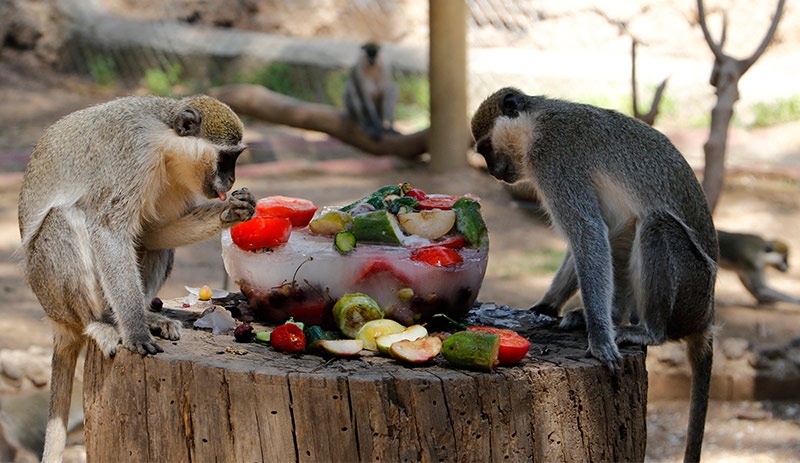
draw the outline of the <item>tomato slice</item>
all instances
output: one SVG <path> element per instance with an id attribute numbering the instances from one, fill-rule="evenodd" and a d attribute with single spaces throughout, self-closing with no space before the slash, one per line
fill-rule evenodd
<path id="1" fill-rule="evenodd" d="M 404 196 L 411 197 L 419 201 L 424 199 L 428 197 L 427 196 L 425 192 L 421 190 L 417 189 L 412 189 L 407 192 Z"/>
<path id="2" fill-rule="evenodd" d="M 418 200 L 418 208 L 421 210 L 427 210 L 438 209 L 447 210 L 451 209 L 453 205 L 460 197 L 460 196 L 434 194 L 432 195 L 427 195 L 425 198 Z"/>
<path id="3" fill-rule="evenodd" d="M 511 365 L 517 363 L 525 357 L 530 348 L 530 341 L 513 330 L 508 329 L 484 326 L 469 326 L 466 331 L 473 331 L 490 333 L 500 336 L 499 361 L 500 365 Z"/>
<path id="4" fill-rule="evenodd" d="M 296 352 L 303 351 L 306 346 L 306 341 L 304 332 L 299 326 L 293 323 L 286 323 L 275 328 L 270 335 L 270 344 L 277 350 L 285 352 Z"/>
<path id="5" fill-rule="evenodd" d="M 256 204 L 255 216 L 274 217 L 280 217 L 289 219 L 295 228 L 301 228 L 306 226 L 311 220 L 317 210 L 317 206 L 311 201 L 306 199 L 276 195 L 259 199 Z"/>
<path id="6" fill-rule="evenodd" d="M 462 236 L 452 236 L 443 240 L 433 243 L 434 246 L 441 246 L 452 249 L 459 249 L 464 247 L 467 243 L 466 238 Z"/>
<path id="7" fill-rule="evenodd" d="M 231 237 L 234 243 L 240 248 L 247 251 L 254 251 L 267 248 L 276 248 L 288 242 L 292 229 L 292 225 L 289 219 L 277 217 L 255 217 L 245 222 L 238 224 L 231 228 Z"/>
<path id="8" fill-rule="evenodd" d="M 360 274 L 354 282 L 359 284 L 371 276 L 386 272 L 388 273 L 399 282 L 405 285 L 410 285 L 410 279 L 390 263 L 383 260 L 376 260 L 367 264 L 362 270 Z"/>
<path id="9" fill-rule="evenodd" d="M 423 262 L 433 266 L 441 267 L 445 267 L 457 265 L 463 262 L 463 258 L 453 249 L 443 246 L 430 246 L 416 249 L 411 254 L 411 259 L 418 262 Z"/>

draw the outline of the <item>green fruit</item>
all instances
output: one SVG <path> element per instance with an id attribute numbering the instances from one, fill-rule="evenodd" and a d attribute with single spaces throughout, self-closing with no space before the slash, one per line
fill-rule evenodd
<path id="1" fill-rule="evenodd" d="M 456 214 L 456 222 L 455 220 L 456 229 L 470 242 L 470 246 L 474 248 L 479 248 L 488 245 L 488 231 L 480 211 L 480 204 L 472 198 L 464 197 L 457 200 L 452 207 Z"/>
<path id="2" fill-rule="evenodd" d="M 495 334 L 480 332 L 461 331 L 453 334 L 444 340 L 442 347 L 442 353 L 447 361 L 458 367 L 491 371 L 499 362 L 498 358 L 500 345 L 500 337 Z"/>
<path id="3" fill-rule="evenodd" d="M 255 334 L 255 340 L 257 343 L 264 344 L 268 344 L 270 343 L 271 331 L 260 331 Z"/>
<path id="4" fill-rule="evenodd" d="M 389 355 L 390 349 L 393 344 L 397 342 L 407 340 L 412 341 L 427 336 L 429 331 L 422 325 L 412 325 L 401 332 L 392 334 L 387 334 L 380 336 L 375 339 L 377 350 L 382 354 Z"/>
<path id="5" fill-rule="evenodd" d="M 342 296 L 335 304 L 333 308 L 333 316 L 336 324 L 344 335 L 350 338 L 355 338 L 363 325 L 369 321 L 383 318 L 383 312 L 379 305 L 374 299 L 367 295 L 362 293 L 350 293 Z"/>
<path id="6" fill-rule="evenodd" d="M 309 227 L 312 233 L 320 235 L 332 236 L 339 232 L 352 228 L 352 216 L 351 216 L 345 212 L 336 210 L 332 211 L 328 211 L 321 216 L 313 220 L 309 223 Z"/>
<path id="7" fill-rule="evenodd" d="M 319 349 L 319 342 L 323 340 L 331 340 L 335 339 L 332 333 L 325 330 L 316 324 L 305 329 L 304 332 L 306 339 L 306 349 L 309 351 L 314 351 Z"/>
<path id="8" fill-rule="evenodd" d="M 364 324 L 358 332 L 355 338 L 364 342 L 364 349 L 372 351 L 377 351 L 376 338 L 386 334 L 399 333 L 405 330 L 405 326 L 391 319 L 379 319 L 375 320 L 372 320 Z"/>
<path id="9" fill-rule="evenodd" d="M 358 242 L 365 242 L 394 245 L 402 244 L 403 232 L 395 216 L 386 210 L 378 210 L 357 215 L 353 219 L 353 228 L 352 232 Z"/>
<path id="10" fill-rule="evenodd" d="M 341 231 L 335 234 L 334 241 L 334 247 L 339 253 L 344 255 L 349 254 L 355 249 L 356 245 L 356 240 L 355 236 L 352 232 L 346 231 Z"/>
<path id="11" fill-rule="evenodd" d="M 341 208 L 340 211 L 346 212 L 350 211 L 359 205 L 366 203 L 371 205 L 377 209 L 381 209 L 386 208 L 383 199 L 389 195 L 400 195 L 401 191 L 400 187 L 396 185 L 387 185 L 364 197 L 348 205 Z"/>

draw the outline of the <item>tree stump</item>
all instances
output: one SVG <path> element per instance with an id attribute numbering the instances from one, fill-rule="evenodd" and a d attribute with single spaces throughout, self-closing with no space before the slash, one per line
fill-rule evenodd
<path id="1" fill-rule="evenodd" d="M 160 343 L 165 352 L 147 357 L 121 349 L 113 359 L 106 359 L 94 345 L 89 346 L 84 374 L 86 452 L 88 461 L 185 462 L 225 462 L 480 461 L 642 461 L 645 455 L 647 378 L 644 348 L 623 348 L 624 372 L 615 376 L 593 359 L 585 358 L 586 334 L 560 331 L 556 328 L 537 328 L 528 333 L 532 343 L 530 355 L 515 367 L 499 367 L 491 373 L 454 369 L 440 356 L 430 365 L 409 368 L 382 356 L 339 359 L 280 353 L 266 345 L 236 343 L 231 334 L 213 335 L 206 331 L 185 329 L 181 341 Z"/>

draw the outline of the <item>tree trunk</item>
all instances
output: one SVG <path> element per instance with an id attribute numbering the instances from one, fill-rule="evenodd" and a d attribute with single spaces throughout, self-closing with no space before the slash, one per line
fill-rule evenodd
<path id="1" fill-rule="evenodd" d="M 180 342 L 160 342 L 165 351 L 155 356 L 142 356 L 123 349 L 112 359 L 106 359 L 94 345 L 90 346 L 85 367 L 86 443 L 87 461 L 187 462 L 194 461 L 282 462 L 343 461 L 640 461 L 644 460 L 647 376 L 642 348 L 623 348 L 623 374 L 613 375 L 597 361 L 585 358 L 586 334 L 547 329 L 533 330 L 531 356 L 515 367 L 501 367 L 490 373 L 454 369 L 439 357 L 430 366 L 410 368 L 384 357 L 373 356 L 356 359 L 329 359 L 313 355 L 282 354 L 265 345 L 234 343 L 233 336 L 186 329 Z"/>
<path id="2" fill-rule="evenodd" d="M 723 189 L 725 176 L 725 159 L 727 147 L 728 130 L 733 114 L 733 107 L 738 98 L 738 87 L 734 84 L 720 87 L 718 91 L 718 102 L 712 110 L 709 137 L 704 145 L 705 163 L 702 184 L 710 209 L 713 213 Z"/>

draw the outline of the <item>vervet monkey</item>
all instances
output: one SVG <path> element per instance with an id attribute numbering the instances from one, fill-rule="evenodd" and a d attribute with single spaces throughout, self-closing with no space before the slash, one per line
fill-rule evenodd
<path id="1" fill-rule="evenodd" d="M 346 84 L 344 94 L 344 104 L 349 117 L 363 127 L 370 137 L 376 140 L 380 139 L 384 131 L 393 131 L 394 111 L 397 95 L 397 88 L 392 79 L 392 72 L 390 63 L 385 60 L 378 44 L 370 42 L 363 45 L 356 64 L 351 68 Z"/>
<path id="2" fill-rule="evenodd" d="M 555 317 L 563 304 L 580 288 L 590 353 L 608 367 L 617 369 L 621 359 L 616 343 L 655 345 L 678 339 L 687 341 L 693 376 L 688 436 L 684 458 L 688 461 L 699 461 L 707 409 L 712 357 L 712 327 L 718 250 L 715 231 L 705 196 L 690 166 L 665 136 L 641 122 L 614 111 L 538 96 L 529 96 L 514 88 L 504 88 L 489 96 L 479 107 L 470 123 L 478 152 L 485 157 L 490 175 L 509 184 L 525 184 L 538 195 L 556 230 L 568 241 L 568 251 L 548 291 L 531 309 Z M 613 327 L 612 302 L 635 310 L 639 324 Z"/>
<path id="3" fill-rule="evenodd" d="M 717 229 L 720 253 L 719 267 L 735 271 L 745 287 L 757 300 L 759 304 L 769 304 L 777 302 L 786 302 L 800 305 L 800 298 L 789 296 L 769 287 L 765 280 L 765 269 L 768 265 L 782 272 L 788 271 L 788 246 L 785 242 L 778 240 L 766 240 L 754 234 L 725 232 Z"/>
<path id="4" fill-rule="evenodd" d="M 114 355 L 120 343 L 135 353 L 154 354 L 162 351 L 150 331 L 172 341 L 180 338 L 180 323 L 146 308 L 170 272 L 176 247 L 204 240 L 235 224 L 250 218 L 255 210 L 254 196 L 245 189 L 227 195 L 235 180 L 234 167 L 242 150 L 243 123 L 227 105 L 203 95 L 179 99 L 155 97 L 125 97 L 69 114 L 48 128 L 35 146 L 23 178 L 19 202 L 19 217 L 25 276 L 53 324 L 54 334 L 50 403 L 43 461 L 59 461 L 63 452 L 76 362 L 87 337 L 92 338 L 106 356 Z"/>

